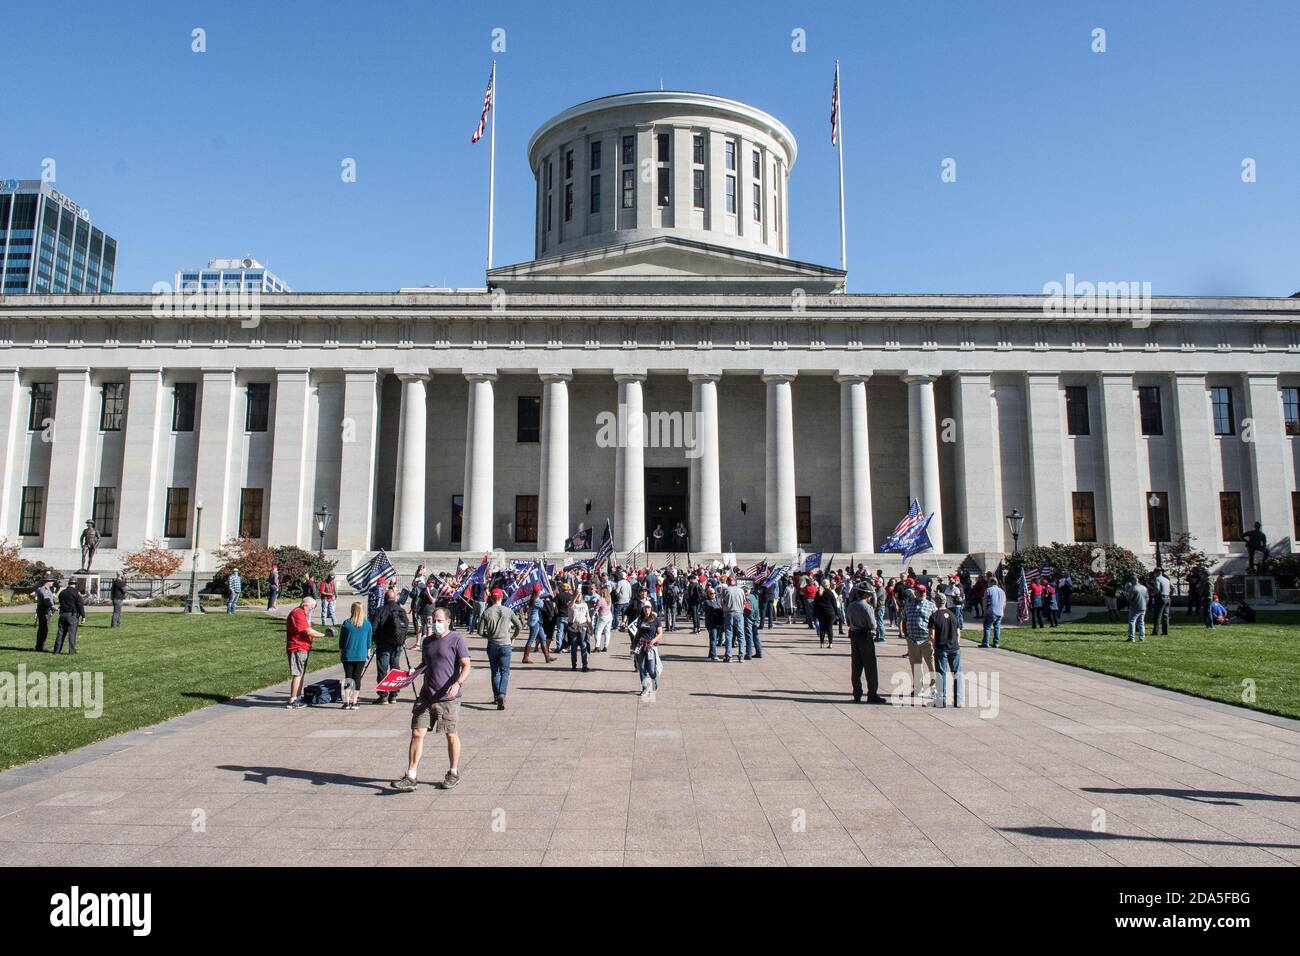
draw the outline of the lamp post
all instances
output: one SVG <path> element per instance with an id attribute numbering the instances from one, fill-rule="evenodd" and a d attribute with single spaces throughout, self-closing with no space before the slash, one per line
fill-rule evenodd
<path id="1" fill-rule="evenodd" d="M 1024 517 L 1016 508 L 1010 514 L 1005 516 L 1010 532 L 1013 538 L 1013 553 L 1018 553 L 1018 542 L 1024 519 Z"/>
<path id="2" fill-rule="evenodd" d="M 1161 541 L 1164 535 L 1165 528 L 1157 526 L 1155 522 L 1151 520 L 1157 514 L 1156 510 L 1160 505 L 1161 501 L 1158 495 L 1152 493 L 1149 497 L 1147 502 L 1150 510 L 1149 521 L 1153 535 L 1156 539 L 1155 560 L 1155 566 L 1158 570 L 1162 564 Z"/>
<path id="3" fill-rule="evenodd" d="M 319 545 L 318 554 L 323 557 L 324 546 L 326 531 L 333 516 L 332 516 L 326 504 L 322 504 L 319 509 L 314 515 L 316 521 L 319 538 Z"/>
<path id="4" fill-rule="evenodd" d="M 201 500 L 197 500 L 195 507 L 195 528 L 192 546 L 192 555 L 189 602 L 187 613 L 196 614 L 203 612 L 197 589 L 197 570 L 199 558 L 199 538 L 203 505 Z"/>

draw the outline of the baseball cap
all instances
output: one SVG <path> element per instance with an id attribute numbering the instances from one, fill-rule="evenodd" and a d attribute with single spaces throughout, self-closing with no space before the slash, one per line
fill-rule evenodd
<path id="1" fill-rule="evenodd" d="M 504 599 L 504 591 L 499 588 L 493 588 L 490 593 L 493 600 Z"/>

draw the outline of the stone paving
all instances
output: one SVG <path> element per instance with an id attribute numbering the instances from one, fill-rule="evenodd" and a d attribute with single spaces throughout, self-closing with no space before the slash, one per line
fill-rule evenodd
<path id="1" fill-rule="evenodd" d="M 963 708 L 854 705 L 848 695 L 848 643 L 821 649 L 811 631 L 798 624 L 767 631 L 763 659 L 727 664 L 704 661 L 701 636 L 669 634 L 662 685 L 654 703 L 639 701 L 637 680 L 625 652 L 593 655 L 591 673 L 571 672 L 567 657 L 551 665 L 514 663 L 507 711 L 494 709 L 481 641 L 470 641 L 476 662 L 461 711 L 462 783 L 450 792 L 436 788 L 445 768 L 445 746 L 429 737 L 417 792 L 400 795 L 387 787 L 405 768 L 409 705 L 285 710 L 280 686 L 0 775 L 0 864 L 101 865 L 458 864 L 471 865 L 1280 865 L 1300 863 L 1300 723 L 1175 694 L 1004 651 L 963 648 L 963 662 L 978 690 Z M 894 638 L 879 647 L 884 692 L 907 670 L 901 642 Z"/>

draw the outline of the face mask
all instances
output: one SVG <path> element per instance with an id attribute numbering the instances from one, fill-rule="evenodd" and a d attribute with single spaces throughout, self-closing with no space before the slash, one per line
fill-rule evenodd
<path id="1" fill-rule="evenodd" d="M 441 636 L 447 632 L 448 628 L 447 623 L 439 621 L 434 623 L 434 629 L 435 633 Z"/>

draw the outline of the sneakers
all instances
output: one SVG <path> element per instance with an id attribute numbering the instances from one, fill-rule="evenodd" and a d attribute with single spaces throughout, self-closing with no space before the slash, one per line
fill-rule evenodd
<path id="1" fill-rule="evenodd" d="M 417 785 L 415 780 L 408 775 L 404 775 L 398 780 L 391 782 L 390 786 L 395 790 L 402 792 L 411 792 L 415 790 Z"/>
<path id="2" fill-rule="evenodd" d="M 291 699 L 286 705 L 286 709 L 300 709 L 307 706 L 306 702 L 300 697 Z"/>
<path id="3" fill-rule="evenodd" d="M 447 790 L 454 788 L 459 782 L 459 775 L 457 771 L 453 770 L 449 770 L 445 776 L 442 785 L 442 789 Z"/>

